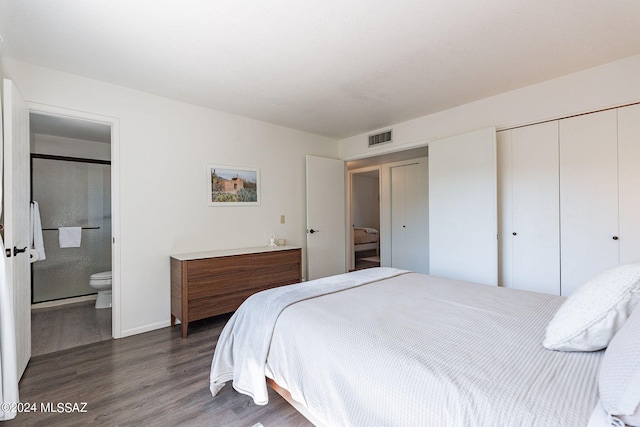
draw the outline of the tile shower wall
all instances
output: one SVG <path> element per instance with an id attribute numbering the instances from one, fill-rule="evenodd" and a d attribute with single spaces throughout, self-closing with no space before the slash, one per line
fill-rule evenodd
<path id="1" fill-rule="evenodd" d="M 38 261 L 33 264 L 33 283 L 32 302 L 36 303 L 92 294 L 96 291 L 89 286 L 89 278 L 92 273 L 111 270 L 111 200 L 110 165 L 103 164 L 53 159 L 32 158 L 32 198 L 39 203 L 46 256 L 45 261 Z M 74 227 L 74 225 L 91 229 L 82 229 L 81 247 L 77 248 L 59 248 L 57 227 Z"/>

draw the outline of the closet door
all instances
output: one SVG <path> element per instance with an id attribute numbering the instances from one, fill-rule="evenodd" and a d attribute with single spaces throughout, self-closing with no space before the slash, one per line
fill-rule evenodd
<path id="1" fill-rule="evenodd" d="M 617 114 L 615 109 L 561 120 L 559 125 L 560 159 L 561 248 L 562 272 L 561 270 L 561 294 L 567 296 L 596 273 L 618 264 L 618 197 Z"/>
<path id="2" fill-rule="evenodd" d="M 428 234 L 429 230 L 428 225 L 429 221 L 428 210 L 428 164 L 427 159 L 423 159 L 422 161 L 416 164 L 410 165 L 405 168 L 405 188 L 406 202 L 405 219 L 407 227 L 405 229 L 406 235 L 408 268 L 414 271 L 427 274 L 430 272 L 429 266 L 429 238 Z"/>
<path id="3" fill-rule="evenodd" d="M 620 263 L 640 262 L 640 154 L 640 105 L 618 108 L 618 156 L 619 178 L 619 238 Z"/>
<path id="4" fill-rule="evenodd" d="M 497 163 L 497 193 L 498 207 L 497 211 L 498 227 L 498 280 L 499 286 L 513 288 L 514 273 L 513 272 L 513 240 L 511 237 L 513 230 L 513 173 L 512 146 L 513 132 L 509 130 L 496 132 L 496 139 Z"/>
<path id="5" fill-rule="evenodd" d="M 494 127 L 473 132 L 429 143 L 429 236 L 430 274 L 438 276 L 471 281 L 497 286 L 498 279 L 497 246 L 496 144 L 496 137 Z"/>
<path id="6" fill-rule="evenodd" d="M 415 163 L 390 167 L 391 183 L 391 233 L 392 237 L 391 258 L 391 266 L 423 273 L 429 273 L 428 236 L 428 206 L 427 163 L 424 159 Z"/>
<path id="7" fill-rule="evenodd" d="M 528 126 L 498 133 L 499 179 L 500 186 L 499 197 L 501 231 L 500 236 L 500 260 L 501 284 L 506 287 L 560 295 L 559 186 L 558 133 L 558 121 Z"/>
<path id="8" fill-rule="evenodd" d="M 398 268 L 407 268 L 407 249 L 406 216 L 406 166 L 390 167 L 391 184 L 391 266 Z"/>

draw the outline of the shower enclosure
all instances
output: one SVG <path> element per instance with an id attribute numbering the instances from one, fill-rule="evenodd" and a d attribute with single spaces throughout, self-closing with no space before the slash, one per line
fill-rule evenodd
<path id="1" fill-rule="evenodd" d="M 109 161 L 36 154 L 32 154 L 32 200 L 37 201 L 39 205 L 46 259 L 32 264 L 32 303 L 36 303 L 88 295 L 97 292 L 89 286 L 89 276 L 94 273 L 111 270 L 111 167 Z M 59 241 L 58 227 L 82 227 L 80 247 L 60 248 Z"/>

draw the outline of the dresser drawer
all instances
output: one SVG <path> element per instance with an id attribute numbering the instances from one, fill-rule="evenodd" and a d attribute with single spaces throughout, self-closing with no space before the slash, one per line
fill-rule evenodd
<path id="1" fill-rule="evenodd" d="M 252 274 L 251 281 L 254 288 L 263 290 L 268 288 L 301 282 L 301 252 L 298 248 L 293 250 L 274 253 L 258 254 L 254 255 L 252 262 Z"/>
<path id="2" fill-rule="evenodd" d="M 193 321 L 202 319 L 235 311 L 246 299 L 255 292 L 251 291 L 244 291 L 231 294 L 211 296 L 190 300 L 188 304 L 189 317 L 189 321 Z"/>
<path id="3" fill-rule="evenodd" d="M 251 278 L 251 284 L 254 288 L 269 284 L 278 286 L 296 283 L 299 283 L 301 280 L 299 272 L 283 266 L 272 266 L 274 267 L 264 268 L 258 271 L 253 271 Z"/>
<path id="4" fill-rule="evenodd" d="M 232 293 L 244 290 L 250 290 L 252 286 L 251 282 L 252 272 L 248 270 L 246 271 L 240 271 L 230 272 L 226 274 L 217 274 L 207 277 L 203 277 L 197 280 L 190 281 L 187 293 L 189 298 L 201 298 L 207 296 L 223 295 L 228 293 Z"/>
<path id="5" fill-rule="evenodd" d="M 275 266 L 287 266 L 289 269 L 291 265 L 301 265 L 301 258 L 300 249 L 296 250 L 290 250 L 278 252 L 256 254 L 252 255 L 252 270 L 254 271 Z"/>
<path id="6" fill-rule="evenodd" d="M 238 255 L 240 256 L 234 256 L 202 259 L 187 261 L 187 279 L 189 282 L 213 276 L 223 276 L 227 274 L 234 274 L 242 271 L 251 272 L 251 261 L 249 257 Z"/>

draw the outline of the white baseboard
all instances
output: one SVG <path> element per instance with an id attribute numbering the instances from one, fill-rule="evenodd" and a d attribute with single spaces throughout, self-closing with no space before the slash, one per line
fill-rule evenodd
<path id="1" fill-rule="evenodd" d="M 129 336 L 135 335 L 170 326 L 170 319 L 165 321 L 159 322 L 142 326 L 121 331 L 119 338 L 123 338 Z"/>

